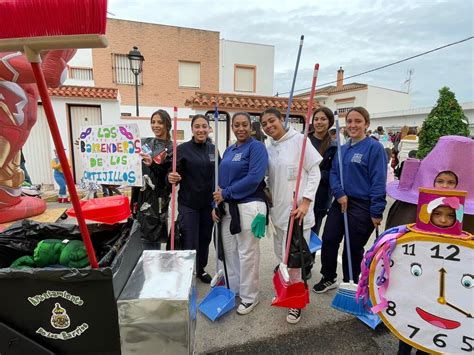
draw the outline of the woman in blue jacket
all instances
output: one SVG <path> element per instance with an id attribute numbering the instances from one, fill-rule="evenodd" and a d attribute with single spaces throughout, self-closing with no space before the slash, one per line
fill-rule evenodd
<path id="1" fill-rule="evenodd" d="M 368 111 L 361 107 L 354 107 L 346 114 L 346 127 L 350 140 L 341 147 L 342 165 L 344 184 L 344 189 L 342 189 L 338 158 L 333 162 L 330 174 L 330 186 L 335 199 L 329 211 L 322 238 L 321 265 L 322 280 L 313 287 L 313 292 L 322 293 L 337 286 L 336 280 L 337 258 L 339 247 L 343 239 L 344 229 L 343 212 L 347 212 L 348 216 L 351 251 L 344 249 L 343 256 L 343 282 L 349 282 L 347 258 L 346 253 L 351 252 L 354 282 L 358 282 L 360 271 L 360 264 L 363 257 L 364 247 L 375 227 L 380 225 L 386 204 L 387 157 L 383 147 L 380 143 L 366 136 L 366 131 L 370 124 L 370 117 Z"/>
<path id="2" fill-rule="evenodd" d="M 229 287 L 240 296 L 241 301 L 236 313 L 243 315 L 250 313 L 258 303 L 259 285 L 259 267 L 260 257 L 259 240 L 252 232 L 252 223 L 259 214 L 266 216 L 267 210 L 264 191 L 264 177 L 268 162 L 268 155 L 264 145 L 251 137 L 251 123 L 250 116 L 246 113 L 236 113 L 232 118 L 232 130 L 237 139 L 236 143 L 228 147 L 224 153 L 219 168 L 219 190 L 214 192 L 214 199 L 218 205 L 222 203 L 226 214 L 221 217 L 223 242 L 227 264 L 229 280 Z M 213 210 L 213 217 L 217 218 Z"/>
<path id="3" fill-rule="evenodd" d="M 183 240 L 183 250 L 197 250 L 197 276 L 203 283 L 210 283 L 212 278 L 205 270 L 208 260 L 209 246 L 212 235 L 212 195 L 214 188 L 214 177 L 215 147 L 208 138 L 210 128 L 208 118 L 203 115 L 199 114 L 192 117 L 191 126 L 193 136 L 190 141 L 180 144 L 177 148 L 177 172 L 168 174 L 168 182 L 173 183 L 180 183 L 178 198 L 178 220 Z"/>

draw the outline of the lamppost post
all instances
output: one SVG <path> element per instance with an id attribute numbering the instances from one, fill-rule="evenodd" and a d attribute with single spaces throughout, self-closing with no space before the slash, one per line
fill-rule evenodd
<path id="1" fill-rule="evenodd" d="M 143 70 L 143 64 L 144 58 L 138 49 L 138 47 L 134 46 L 127 56 L 129 60 L 130 64 L 130 69 L 134 75 L 135 77 L 135 85 L 136 107 L 136 115 L 138 118 L 139 114 L 139 108 L 138 85 L 138 79 L 139 75 Z"/>

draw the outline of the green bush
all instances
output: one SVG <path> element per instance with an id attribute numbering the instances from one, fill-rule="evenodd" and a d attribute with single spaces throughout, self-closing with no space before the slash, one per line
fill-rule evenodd
<path id="1" fill-rule="evenodd" d="M 435 106 L 425 120 L 424 120 L 419 137 L 419 148 L 417 154 L 417 158 L 422 159 L 433 149 L 440 137 L 448 135 L 452 135 L 469 136 L 470 133 L 468 120 L 461 107 L 458 103 L 453 92 L 450 91 L 448 87 L 444 87 L 439 90 L 440 95 Z"/>

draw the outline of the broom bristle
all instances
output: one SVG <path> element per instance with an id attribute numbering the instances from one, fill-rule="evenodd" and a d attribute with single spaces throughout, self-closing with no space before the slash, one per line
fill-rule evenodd
<path id="1" fill-rule="evenodd" d="M 343 312 L 358 316 L 368 314 L 361 299 L 358 301 L 356 297 L 357 285 L 351 282 L 349 283 L 341 283 L 334 298 L 331 306 L 336 309 Z"/>
<path id="2" fill-rule="evenodd" d="M 106 30 L 107 0 L 11 0 L 7 1 L 0 1 L 0 39 L 5 39 L 33 37 L 92 34 L 104 35 Z"/>

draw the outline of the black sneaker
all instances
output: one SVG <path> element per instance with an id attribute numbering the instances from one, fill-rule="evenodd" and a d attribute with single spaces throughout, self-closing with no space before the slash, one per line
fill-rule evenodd
<path id="1" fill-rule="evenodd" d="M 287 322 L 291 324 L 295 324 L 299 322 L 301 318 L 301 316 L 302 310 L 297 308 L 290 308 L 288 312 L 288 314 L 286 318 Z"/>
<path id="2" fill-rule="evenodd" d="M 337 286 L 336 280 L 332 280 L 326 279 L 323 277 L 320 282 L 314 285 L 312 289 L 314 293 L 323 293 L 331 289 L 337 288 L 338 284 Z"/>
<path id="3" fill-rule="evenodd" d="M 202 274 L 198 275 L 198 277 L 203 283 L 210 284 L 212 280 L 212 278 L 208 273 L 204 271 Z"/>

